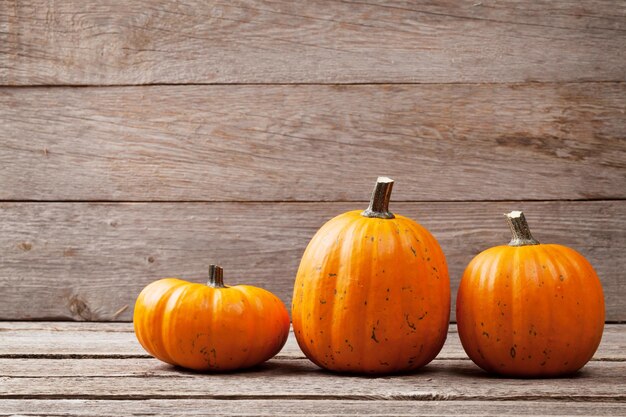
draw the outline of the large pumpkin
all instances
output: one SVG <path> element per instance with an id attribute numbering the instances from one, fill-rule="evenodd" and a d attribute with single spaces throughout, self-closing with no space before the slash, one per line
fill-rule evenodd
<path id="1" fill-rule="evenodd" d="M 575 372 L 589 361 L 600 343 L 604 325 L 604 304 L 602 288 L 598 277 L 589 262 L 575 250 L 557 244 L 540 244 L 532 237 L 522 211 L 512 211 L 507 217 L 513 236 L 509 244 L 488 249 L 476 256 L 467 267 L 461 281 L 456 304 L 456 314 L 459 335 L 464 349 L 472 360 L 486 371 L 512 376 L 531 377 L 556 376 Z"/>
<path id="2" fill-rule="evenodd" d="M 223 273 L 220 267 L 211 264 L 208 284 L 192 283 L 173 278 L 162 279 L 147 286 L 140 294 L 136 302 L 134 313 L 134 323 L 135 333 L 142 346 L 152 355 L 164 362 L 196 370 L 225 371 L 250 367 L 266 361 L 278 353 L 286 342 L 289 330 L 289 316 L 284 304 L 273 294 L 263 289 L 245 285 L 228 287 L 223 284 Z"/>
<path id="3" fill-rule="evenodd" d="M 443 252 L 433 236 L 423 227 L 411 219 L 390 213 L 388 207 L 393 181 L 387 178 L 379 178 L 368 209 L 364 211 L 351 211 L 335 217 L 322 226 L 309 243 L 302 258 L 296 277 L 292 307 L 292 322 L 298 344 L 307 357 L 319 366 L 333 371 L 367 373 L 391 373 L 416 369 L 430 362 L 442 348 L 447 335 L 450 305 L 450 292 L 448 272 Z"/>

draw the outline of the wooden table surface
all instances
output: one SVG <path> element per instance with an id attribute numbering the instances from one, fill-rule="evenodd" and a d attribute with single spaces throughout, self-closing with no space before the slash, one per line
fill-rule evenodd
<path id="1" fill-rule="evenodd" d="M 1 322 L 0 330 L 0 415 L 347 415 L 626 415 L 626 325 L 610 324 L 606 326 L 602 344 L 591 362 L 573 377 L 543 380 L 498 378 L 484 373 L 469 360 L 461 348 L 455 325 L 451 326 L 446 345 L 436 360 L 423 369 L 412 374 L 380 377 L 340 375 L 323 371 L 306 359 L 299 349 L 292 334 L 283 350 L 273 359 L 254 369 L 243 372 L 224 374 L 198 374 L 179 369 L 160 362 L 146 354 L 136 340 L 130 323 L 20 322 Z"/>

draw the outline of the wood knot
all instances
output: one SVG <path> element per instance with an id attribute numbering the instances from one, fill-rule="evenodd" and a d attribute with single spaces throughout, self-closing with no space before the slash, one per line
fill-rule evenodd
<path id="1" fill-rule="evenodd" d="M 69 300 L 68 308 L 74 318 L 80 321 L 90 321 L 95 319 L 94 315 L 89 307 L 86 302 L 76 295 L 72 295 Z"/>
<path id="2" fill-rule="evenodd" d="M 147 260 L 149 263 L 153 263 L 155 262 L 155 258 L 152 256 L 148 256 Z"/>
<path id="3" fill-rule="evenodd" d="M 22 249 L 21 250 L 26 252 L 31 250 L 32 248 L 32 244 L 28 242 L 20 242 L 22 243 L 18 244 L 18 248 Z"/>

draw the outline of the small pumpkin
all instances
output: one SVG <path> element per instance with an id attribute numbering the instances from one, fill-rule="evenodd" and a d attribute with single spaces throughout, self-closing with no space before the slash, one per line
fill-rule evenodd
<path id="1" fill-rule="evenodd" d="M 212 264 L 209 269 L 209 279 L 206 285 L 173 278 L 161 279 L 146 286 L 137 299 L 134 312 L 134 329 L 140 344 L 153 356 L 170 364 L 201 371 L 226 371 L 251 367 L 270 359 L 279 352 L 286 342 L 289 330 L 289 316 L 284 304 L 273 294 L 263 289 L 247 285 L 225 286 L 223 282 L 223 269 Z"/>
<path id="2" fill-rule="evenodd" d="M 298 344 L 307 357 L 319 366 L 333 371 L 380 374 L 385 374 L 416 369 L 429 363 L 438 353 L 446 340 L 450 308 L 450 285 L 445 257 L 435 238 L 423 227 L 409 218 L 391 213 L 388 208 L 393 182 L 390 178 L 379 177 L 368 209 L 347 212 L 332 219 L 320 228 L 306 248 L 297 273 L 292 304 L 292 323 Z"/>
<path id="3" fill-rule="evenodd" d="M 470 358 L 485 371 L 516 377 L 547 377 L 573 373 L 582 367 L 591 359 L 599 344 L 603 333 L 605 314 L 603 293 L 600 281 L 592 266 L 581 254 L 565 246 L 554 244 L 540 244 L 531 234 L 523 212 L 513 211 L 506 215 L 513 236 L 510 244 L 490 248 L 477 255 L 469 264 L 463 275 L 457 297 L 456 312 L 458 331 L 463 347 Z"/>

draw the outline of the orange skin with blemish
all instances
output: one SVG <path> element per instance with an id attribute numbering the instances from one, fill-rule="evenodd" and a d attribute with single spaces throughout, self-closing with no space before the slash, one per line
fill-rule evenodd
<path id="1" fill-rule="evenodd" d="M 588 261 L 575 250 L 557 244 L 539 244 L 522 246 L 499 246 L 491 248 L 477 255 L 467 267 L 461 281 L 457 297 L 456 314 L 460 339 L 467 354 L 477 365 L 489 372 L 518 377 L 546 377 L 570 374 L 580 369 L 591 359 L 601 341 L 604 325 L 605 313 L 603 293 L 599 278 Z"/>
<path id="2" fill-rule="evenodd" d="M 289 316 L 284 304 L 273 294 L 261 288 L 243 285 L 220 288 L 214 288 L 207 285 L 187 282 L 176 278 L 167 278 L 151 283 L 141 292 L 135 305 L 134 316 L 135 333 L 141 345 L 153 356 L 167 363 L 199 371 L 227 371 L 252 367 L 274 357 L 286 343 L 289 330 Z"/>
<path id="3" fill-rule="evenodd" d="M 292 322 L 298 344 L 307 357 L 319 366 L 333 371 L 380 374 L 386 374 L 413 370 L 428 364 L 441 350 L 447 335 L 450 307 L 450 285 L 444 254 L 433 236 L 424 228 L 412 220 L 398 214 L 392 219 L 367 218 L 361 215 L 361 211 L 351 211 L 338 216 L 326 223 L 314 236 L 305 251 L 296 277 L 292 306 Z"/>

